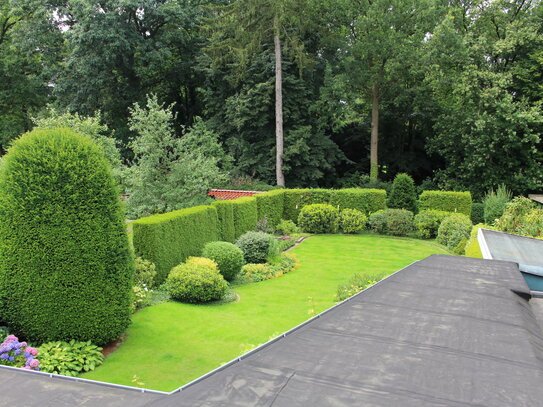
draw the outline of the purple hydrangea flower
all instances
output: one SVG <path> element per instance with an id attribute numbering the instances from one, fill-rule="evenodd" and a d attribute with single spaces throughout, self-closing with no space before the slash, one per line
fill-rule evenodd
<path id="1" fill-rule="evenodd" d="M 9 361 L 13 362 L 15 359 L 15 357 L 13 356 L 9 356 Z"/>
<path id="2" fill-rule="evenodd" d="M 0 354 L 0 359 L 1 359 L 5 360 L 9 358 L 9 355 L 7 353 L 4 353 Z"/>

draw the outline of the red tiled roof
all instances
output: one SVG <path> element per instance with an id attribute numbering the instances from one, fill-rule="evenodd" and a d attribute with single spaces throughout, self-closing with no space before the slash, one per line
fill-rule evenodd
<path id="1" fill-rule="evenodd" d="M 208 193 L 208 195 L 213 197 L 218 200 L 231 200 L 236 199 L 242 197 L 252 196 L 255 194 L 261 193 L 264 191 L 249 191 L 233 190 L 215 189 L 211 189 Z"/>

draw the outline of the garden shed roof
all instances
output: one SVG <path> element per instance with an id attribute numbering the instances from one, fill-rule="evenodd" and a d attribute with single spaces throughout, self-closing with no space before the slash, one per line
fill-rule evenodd
<path id="1" fill-rule="evenodd" d="M 538 321 L 542 299 L 530 298 L 530 291 L 514 262 L 435 255 L 406 268 L 274 341 L 179 391 L 169 395 L 142 394 L 131 391 L 57 380 L 59 384 L 51 384 L 52 379 L 26 372 L 0 370 L 0 385 L 3 395 L 12 394 L 11 405 L 47 405 L 44 400 L 56 406 L 80 405 L 101 407 L 121 405 L 159 407 L 199 406 L 208 407 L 263 406 L 285 407 L 308 406 L 487 406 L 539 405 L 543 397 L 543 335 Z M 28 379 L 37 380 L 28 392 Z M 32 400 L 39 397 L 43 403 L 33 404 Z"/>

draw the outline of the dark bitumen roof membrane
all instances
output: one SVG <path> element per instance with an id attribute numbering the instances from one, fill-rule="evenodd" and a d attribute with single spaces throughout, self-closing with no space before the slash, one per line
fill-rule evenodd
<path id="1" fill-rule="evenodd" d="M 514 263 L 447 256 L 432 256 L 409 267 L 278 341 L 180 392 L 150 403 L 152 407 L 187 406 L 196 407 L 272 406 L 276 407 L 317 406 L 535 406 L 543 404 L 543 342 L 542 333 L 528 300 L 530 291 Z"/>
<path id="2" fill-rule="evenodd" d="M 4 406 L 4 394 L 11 394 L 9 405 L 100 406 L 199 407 L 271 406 L 275 407 L 318 406 L 344 407 L 399 406 L 538 406 L 543 404 L 543 337 L 537 318 L 543 317 L 543 306 L 530 299 L 530 292 L 515 263 L 436 255 L 414 264 L 316 318 L 285 336 L 176 393 L 169 395 L 146 394 L 51 379 L 36 376 L 36 383 L 28 383 L 30 372 L 14 372 L 6 381 L 5 372 L 0 368 L 0 404 Z M 41 404 L 25 403 L 43 396 Z"/>

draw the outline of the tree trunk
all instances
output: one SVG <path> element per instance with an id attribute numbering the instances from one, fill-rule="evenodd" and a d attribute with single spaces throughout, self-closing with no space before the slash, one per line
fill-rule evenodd
<path id="1" fill-rule="evenodd" d="M 375 83 L 372 87 L 372 97 L 371 130 L 370 155 L 370 180 L 377 180 L 378 178 L 379 167 L 378 166 L 378 150 L 379 128 L 379 85 Z"/>
<path id="2" fill-rule="evenodd" d="M 284 148 L 283 133 L 283 117 L 282 94 L 282 68 L 281 45 L 281 41 L 279 35 L 278 19 L 276 18 L 274 22 L 275 28 L 274 38 L 275 50 L 275 102 L 276 130 L 276 179 L 277 185 L 284 186 L 285 184 L 284 176 L 282 166 L 283 168 L 283 152 Z"/>

